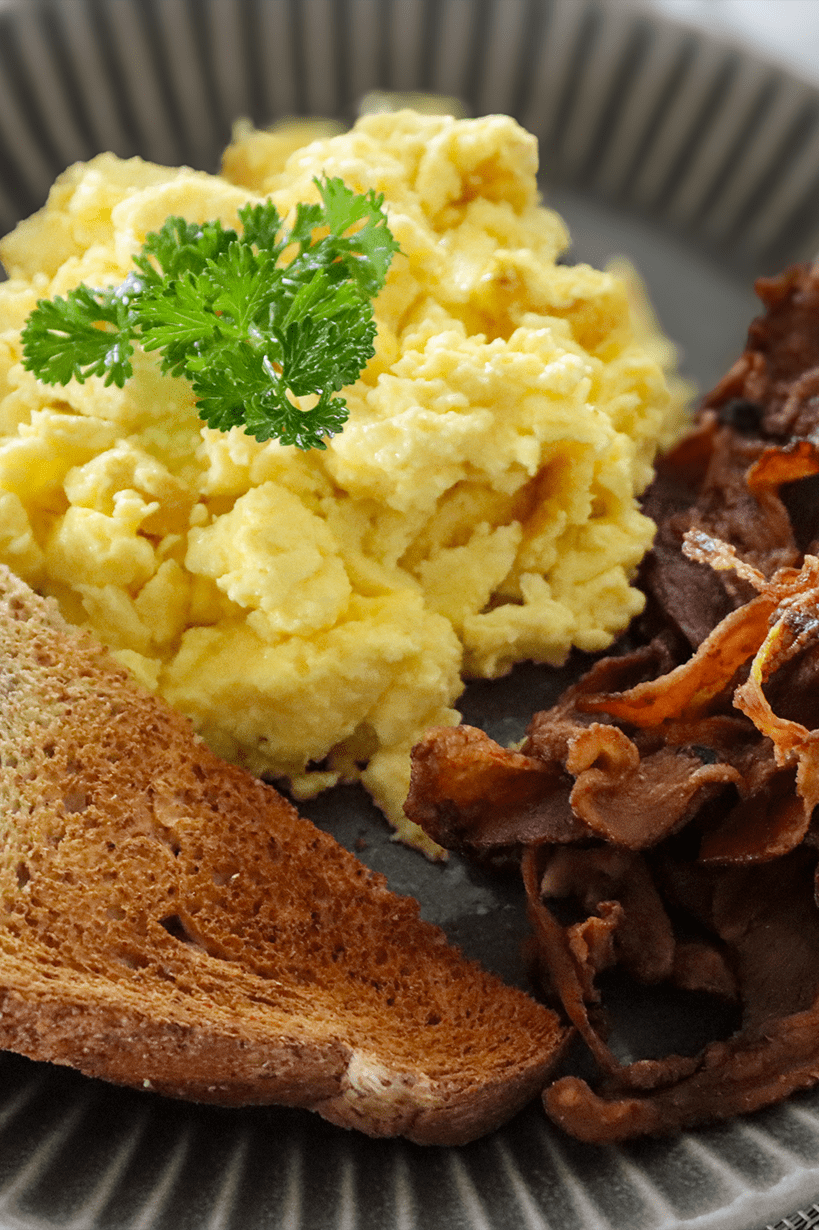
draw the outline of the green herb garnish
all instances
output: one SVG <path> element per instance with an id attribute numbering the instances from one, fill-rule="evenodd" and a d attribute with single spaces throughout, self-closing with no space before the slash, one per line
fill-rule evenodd
<path id="1" fill-rule="evenodd" d="M 22 331 L 24 367 L 46 383 L 62 385 L 94 375 L 121 387 L 133 373 L 131 359 L 135 346 L 162 354 L 162 370 L 190 381 L 200 416 L 210 427 L 226 430 L 240 424 L 260 442 L 274 437 L 302 449 L 325 448 L 324 438 L 339 432 L 349 413 L 339 390 L 356 380 L 374 352 L 373 299 L 383 285 L 396 243 L 387 225 L 382 196 L 354 194 L 339 178 L 316 181 L 323 204 L 299 204 L 291 231 L 286 232 L 276 207 L 269 201 L 240 209 L 241 235 L 215 221 L 200 225 L 170 216 L 159 232 L 148 235 L 131 274 L 117 287 L 98 289 L 80 285 L 65 297 L 39 301 Z M 312 409 L 300 410 L 291 397 L 317 396 Z"/>

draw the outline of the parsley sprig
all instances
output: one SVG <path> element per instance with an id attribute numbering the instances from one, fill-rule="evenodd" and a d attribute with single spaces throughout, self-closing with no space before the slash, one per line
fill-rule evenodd
<path id="1" fill-rule="evenodd" d="M 339 390 L 355 381 L 374 352 L 373 300 L 383 284 L 397 244 L 388 228 L 382 195 L 356 194 L 338 178 L 315 179 L 322 204 L 299 204 L 289 231 L 270 200 L 240 209 L 241 234 L 214 221 L 201 225 L 170 216 L 158 232 L 149 234 L 124 283 L 107 289 L 80 285 L 63 297 L 39 301 L 22 331 L 23 365 L 45 383 L 62 385 L 94 375 L 120 387 L 133 375 L 132 356 L 136 346 L 162 354 L 162 370 L 191 382 L 200 416 L 212 428 L 227 430 L 239 424 L 259 441 L 275 438 L 302 449 L 325 448 L 325 438 L 339 432 L 349 413 Z M 312 409 L 300 410 L 293 397 L 317 397 Z"/>

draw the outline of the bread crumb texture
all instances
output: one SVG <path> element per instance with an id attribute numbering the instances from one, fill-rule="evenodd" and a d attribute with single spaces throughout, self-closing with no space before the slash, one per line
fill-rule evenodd
<path id="1" fill-rule="evenodd" d="M 275 1101 L 316 1108 L 334 1121 L 379 1135 L 404 1133 L 420 1140 L 464 1140 L 504 1118 L 539 1090 L 565 1035 L 552 1013 L 463 959 L 437 928 L 421 920 L 416 901 L 391 894 L 384 882 L 253 775 L 216 757 L 180 714 L 136 683 L 95 640 L 65 624 L 56 607 L 0 569 L 0 684 L 4 717 L 0 739 L 0 786 L 4 835 L 0 885 L 0 1046 L 142 1088 L 223 1103 Z"/>
<path id="2" fill-rule="evenodd" d="M 288 779 L 301 798 L 341 780 L 360 780 L 405 836 L 423 841 L 403 817 L 411 747 L 426 726 L 454 724 L 463 676 L 500 676 L 518 659 L 560 663 L 571 646 L 601 650 L 642 606 L 630 579 L 654 532 L 635 500 L 648 481 L 657 444 L 672 439 L 683 421 L 683 393 L 667 389 L 662 355 L 633 315 L 626 278 L 556 261 L 569 242 L 562 220 L 538 200 L 536 140 L 506 116 L 464 120 L 404 112 L 366 116 L 349 132 L 308 141 L 314 130 L 260 133 L 243 124 L 225 154 L 221 177 L 102 155 L 61 175 L 42 210 L 18 226 L 0 245 L 9 280 L 0 287 L 0 561 L 58 601 L 69 621 L 92 629 L 135 674 L 190 717 L 210 746 L 235 762 Z M 376 305 L 377 353 L 347 396 L 351 419 L 325 450 L 306 453 L 201 424 L 187 383 L 160 375 L 155 358 L 137 357 L 136 378 L 120 390 L 94 379 L 54 390 L 22 369 L 19 330 L 38 298 L 63 294 L 82 280 L 96 286 L 122 281 L 145 237 L 171 214 L 235 225 L 239 206 L 270 194 L 283 214 L 316 197 L 315 175 L 341 176 L 353 189 L 382 192 L 400 249 Z"/>

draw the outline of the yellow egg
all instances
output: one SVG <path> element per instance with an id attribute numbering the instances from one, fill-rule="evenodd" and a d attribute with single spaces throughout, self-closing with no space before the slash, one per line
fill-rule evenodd
<path id="1" fill-rule="evenodd" d="M 664 376 L 673 359 L 638 301 L 631 272 L 557 264 L 568 241 L 565 224 L 538 197 L 536 140 L 505 116 L 468 120 L 406 111 L 365 116 L 346 134 L 324 126 L 270 135 L 239 125 L 219 177 L 103 155 L 60 176 L 44 208 L 3 241 L 0 253 L 11 277 L 0 289 L 0 558 L 58 598 L 68 617 L 93 629 L 141 679 L 183 710 L 218 751 L 255 769 L 286 778 L 302 798 L 340 780 L 361 780 L 406 840 L 423 842 L 402 818 L 411 747 L 429 723 L 457 723 L 456 701 L 466 675 L 496 676 L 523 658 L 558 664 L 572 647 L 602 649 L 624 627 L 643 601 L 630 582 L 654 530 L 637 506 L 659 442 L 667 445 L 682 427 L 685 389 Z M 190 387 L 161 373 L 154 357 L 136 355 L 134 378 L 121 390 L 95 379 L 56 390 L 37 383 L 20 365 L 19 330 L 36 297 L 121 279 L 145 235 L 170 213 L 233 224 L 240 204 L 271 195 L 283 216 L 317 197 L 315 176 L 341 176 L 353 189 L 381 191 L 400 249 L 376 305 L 376 355 L 346 396 L 351 414 L 343 431 L 311 454 L 199 423 Z"/>

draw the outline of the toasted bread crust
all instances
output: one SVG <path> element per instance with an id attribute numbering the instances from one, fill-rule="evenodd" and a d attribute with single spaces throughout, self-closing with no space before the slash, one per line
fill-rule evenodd
<path id="1" fill-rule="evenodd" d="M 0 747 L 0 796 L 5 830 L 0 869 L 0 1046 L 117 1082 L 182 1097 L 225 1104 L 273 1102 L 312 1108 L 334 1122 L 375 1135 L 403 1134 L 421 1143 L 461 1143 L 497 1126 L 540 1090 L 566 1034 L 551 1012 L 464 959 L 436 928 L 420 919 L 416 902 L 390 894 L 385 881 L 302 817 L 272 788 L 212 754 L 180 715 L 137 685 L 103 648 L 65 623 L 56 608 L 2 569 L 0 576 L 0 694 L 4 695 Z"/>

